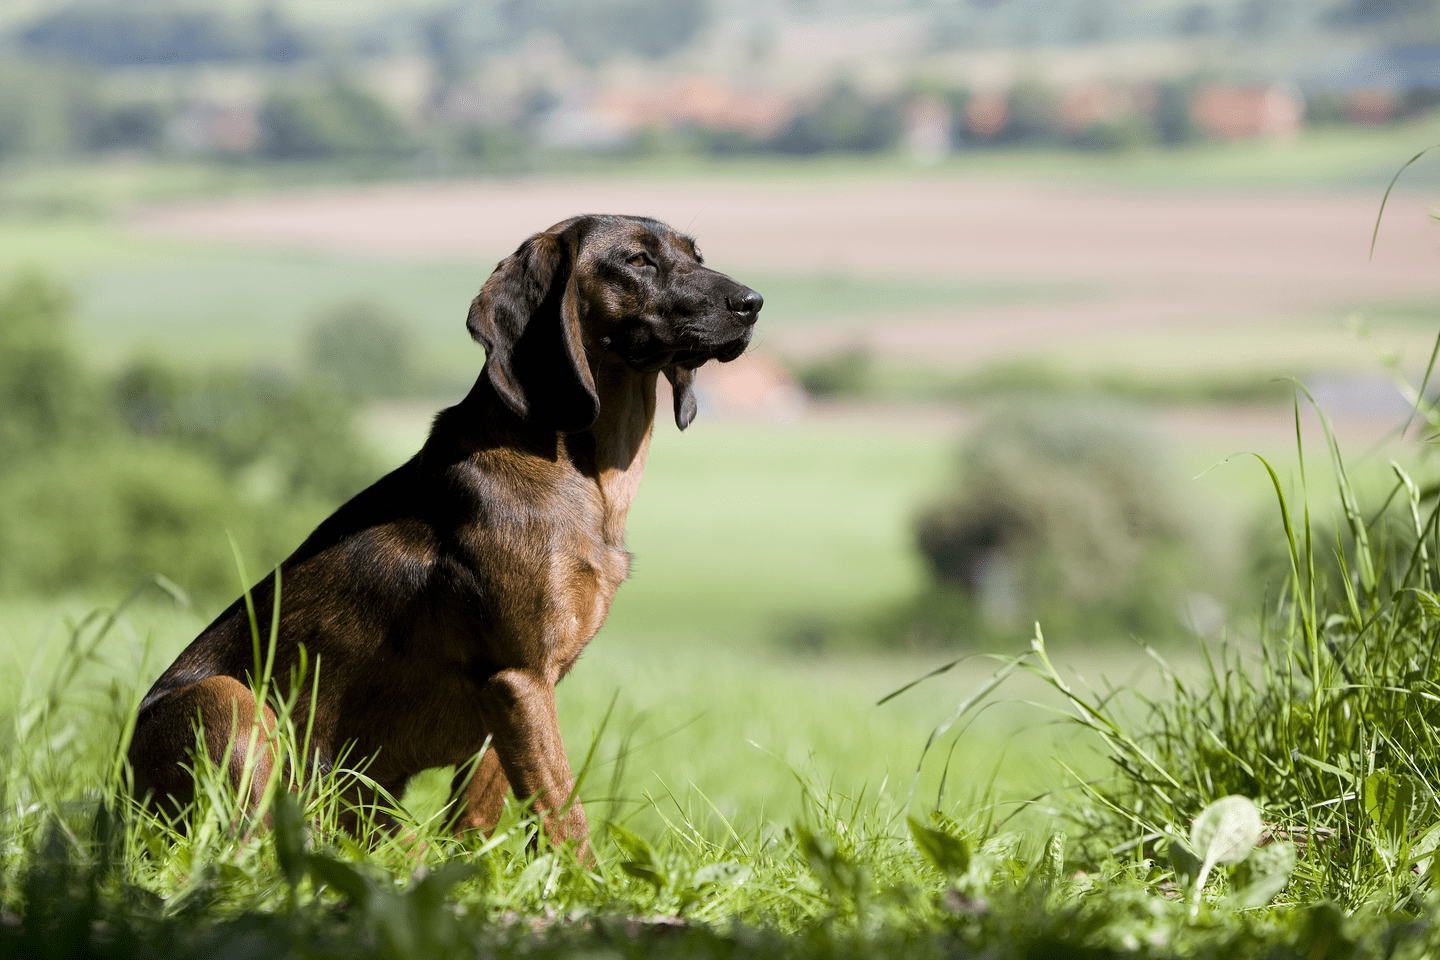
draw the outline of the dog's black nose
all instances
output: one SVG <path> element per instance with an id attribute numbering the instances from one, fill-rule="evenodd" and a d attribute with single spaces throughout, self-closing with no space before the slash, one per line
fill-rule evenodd
<path id="1" fill-rule="evenodd" d="M 747 288 L 743 296 L 738 299 L 731 297 L 726 298 L 727 306 L 733 313 L 737 314 L 740 320 L 747 324 L 753 324 L 758 317 L 758 313 L 763 306 L 765 300 L 757 291 Z"/>

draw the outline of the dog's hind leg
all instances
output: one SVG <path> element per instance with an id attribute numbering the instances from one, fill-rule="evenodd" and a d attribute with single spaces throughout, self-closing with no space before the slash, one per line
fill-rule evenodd
<path id="1" fill-rule="evenodd" d="M 468 763 L 457 773 L 452 783 L 452 797 L 459 807 L 454 827 L 457 836 L 468 830 L 479 829 L 489 836 L 499 819 L 510 785 L 494 750 L 487 747 L 471 775 Z"/>
<path id="2" fill-rule="evenodd" d="M 138 719 L 128 754 L 135 777 L 135 795 L 171 816 L 185 809 L 194 798 L 194 777 L 186 767 L 194 762 L 197 745 L 195 724 L 200 723 L 205 753 L 216 766 L 224 763 L 232 788 L 245 791 L 244 808 L 252 811 L 261 801 L 273 770 L 269 744 L 277 721 L 271 708 L 264 706 L 257 717 L 256 701 L 251 689 L 232 677 L 215 675 L 172 691 L 145 710 Z"/>

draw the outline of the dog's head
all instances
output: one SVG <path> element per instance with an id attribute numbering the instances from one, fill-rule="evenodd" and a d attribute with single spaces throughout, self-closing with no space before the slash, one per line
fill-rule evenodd
<path id="1" fill-rule="evenodd" d="M 764 299 L 755 291 L 705 266 L 693 240 L 653 218 L 587 215 L 568 219 L 530 238 L 499 264 L 471 305 L 467 327 L 486 350 L 484 374 L 506 404 L 519 416 L 569 433 L 587 429 L 596 421 L 600 404 L 591 365 L 607 352 L 640 372 L 663 371 L 674 389 L 676 424 L 683 430 L 695 416 L 694 370 L 710 359 L 730 361 L 746 348 Z"/>

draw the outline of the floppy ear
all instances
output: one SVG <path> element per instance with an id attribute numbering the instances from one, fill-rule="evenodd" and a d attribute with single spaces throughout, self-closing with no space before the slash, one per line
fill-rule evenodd
<path id="1" fill-rule="evenodd" d="M 694 393 L 695 369 L 685 368 L 676 365 L 664 367 L 664 373 L 672 388 L 674 404 L 674 416 L 677 427 L 683 432 L 693 420 L 697 412 L 697 402 Z"/>
<path id="2" fill-rule="evenodd" d="M 501 261 L 472 303 L 466 325 L 473 338 L 484 346 L 487 355 L 483 372 L 506 405 L 520 417 L 567 433 L 589 429 L 599 415 L 599 398 L 584 351 L 574 290 L 570 278 L 574 258 L 561 238 L 550 232 L 532 236 L 513 254 Z"/>

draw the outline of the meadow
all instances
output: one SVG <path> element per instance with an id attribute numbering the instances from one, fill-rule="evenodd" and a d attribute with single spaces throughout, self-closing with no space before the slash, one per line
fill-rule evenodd
<path id="1" fill-rule="evenodd" d="M 1220 562 L 1249 577 L 1244 534 L 1263 510 L 1283 575 L 1248 598 L 1208 642 L 1068 633 L 1025 624 L 991 650 L 806 645 L 810 624 L 857 624 L 926 586 L 911 527 L 921 505 L 952 481 L 960 437 L 1008 394 L 1001 388 L 961 404 L 865 399 L 814 406 L 795 424 L 703 414 L 684 435 L 660 423 L 626 538 L 637 561 L 607 623 L 559 694 L 563 729 L 596 835 L 596 866 L 549 848 L 518 807 L 492 840 L 453 841 L 443 829 L 443 771 L 421 777 L 395 802 L 405 829 L 359 841 L 334 831 L 336 782 L 271 796 L 272 830 L 237 828 L 236 797 L 212 771 L 185 834 L 128 806 L 116 753 L 138 693 L 228 598 L 177 599 L 152 584 L 110 619 L 124 592 L 0 598 L 5 734 L 0 813 L 0 941 L 15 956 L 1198 956 L 1422 956 L 1435 940 L 1435 769 L 1437 512 L 1425 445 L 1387 437 L 1406 410 L 1346 401 L 1329 421 L 1352 467 L 1341 471 L 1303 394 L 1295 406 L 1168 401 L 1145 408 L 1184 483 L 1176 494 L 1217 539 Z M 76 291 L 76 350 L 94 370 L 118 369 L 139 354 L 189 366 L 298 364 L 306 325 L 329 304 L 358 297 L 399 310 L 441 395 L 379 403 L 360 416 L 378 470 L 414 451 L 433 409 L 456 398 L 481 359 L 459 327 L 469 298 L 501 247 L 410 255 L 251 239 L 169 236 L 107 201 L 40 218 L 35 203 L 0 218 L 0 266 L 36 266 Z M 1022 361 L 1053 345 L 1072 369 L 1107 369 L 1074 356 L 1109 356 L 1139 375 L 1164 352 L 1163 381 L 1310 372 L 1317 356 L 1374 381 L 1386 375 L 1376 355 L 1401 350 L 1400 373 L 1421 377 L 1434 335 L 1419 264 L 1404 262 L 1392 297 L 1363 284 L 1350 300 L 1282 304 L 1249 319 L 1115 329 L 1018 326 L 987 358 Z M 978 334 L 1002 329 L 1011 310 L 1062 318 L 1130 281 L 1039 272 L 996 280 L 976 271 L 934 269 L 900 279 L 847 262 L 841 274 L 774 257 L 755 265 L 776 347 L 843 329 L 885 332 L 909 314 Z M 923 178 L 1040 177 L 1044 184 L 1241 191 L 1367 185 L 1403 137 L 1387 131 L 1366 139 L 1318 134 L 1305 164 L 1258 147 L 1208 148 L 1160 164 L 1142 155 L 1105 169 L 1084 159 L 976 157 Z M 832 184 L 838 195 L 909 173 L 887 162 L 721 169 L 727 182 Z M 932 368 L 947 376 L 986 368 L 947 347 Z M 706 181 L 678 160 L 657 173 L 687 191 Z M 1360 308 L 1371 321 L 1371 342 L 1355 341 L 1340 323 Z M 727 252 L 724 211 L 711 211 L 717 266 Z M 36 173 L 13 179 L 7 193 L 53 189 Z M 1252 836 L 1249 809 L 1211 805 L 1234 793 L 1259 805 Z M 633 170 L 612 182 L 600 171 L 597 192 L 631 190 Z M 878 356 L 913 365 L 913 356 L 879 338 Z M 239 544 L 252 572 L 273 560 Z M 1210 330 L 1226 349 L 1188 350 Z M 153 196 L 124 185 L 91 196 Z M 160 573 L 185 587 L 182 567 L 135 573 Z M 216 183 L 196 176 L 203 204 Z"/>

